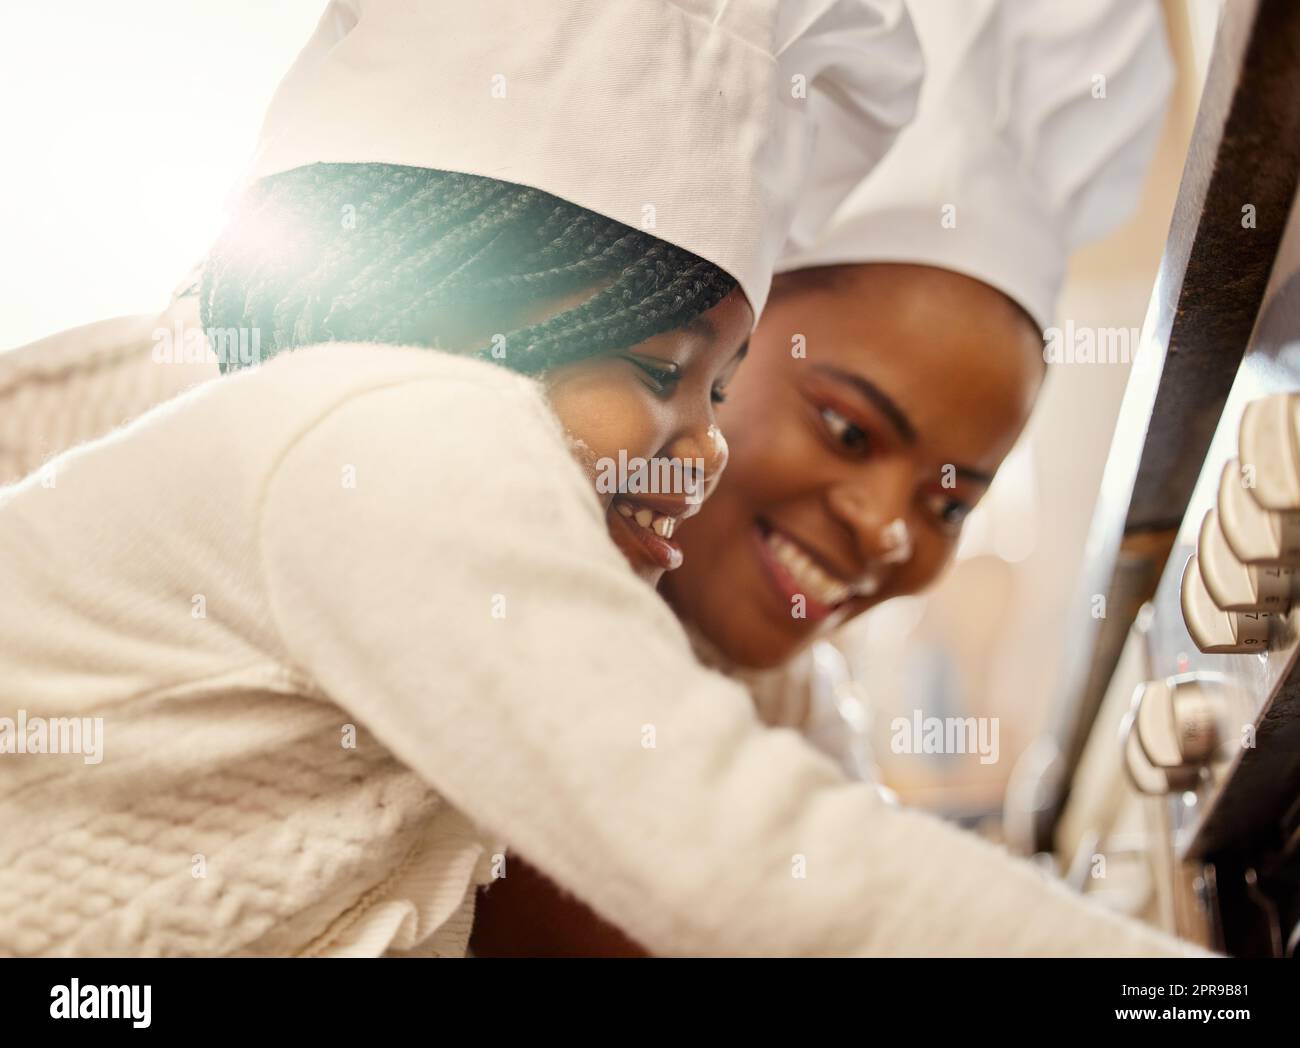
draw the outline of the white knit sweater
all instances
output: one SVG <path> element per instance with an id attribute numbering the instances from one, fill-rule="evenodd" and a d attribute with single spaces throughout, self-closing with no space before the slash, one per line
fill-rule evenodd
<path id="1" fill-rule="evenodd" d="M 1023 864 L 928 816 L 891 809 L 787 730 L 764 730 L 742 688 L 698 666 L 672 613 L 631 572 L 606 534 L 603 514 L 535 384 L 489 365 L 415 349 L 333 346 L 291 353 L 251 373 L 208 383 L 0 492 L 0 718 L 102 717 L 102 757 L 0 752 L 0 954 L 294 954 L 463 953 L 476 883 L 486 883 L 502 839 L 658 954 L 1155 954 L 1180 951 L 1171 940 L 1093 908 Z"/>

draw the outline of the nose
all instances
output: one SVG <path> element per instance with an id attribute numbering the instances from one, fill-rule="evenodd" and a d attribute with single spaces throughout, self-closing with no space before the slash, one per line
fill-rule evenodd
<path id="1" fill-rule="evenodd" d="M 828 502 L 832 513 L 851 530 L 865 565 L 873 563 L 896 564 L 905 562 L 912 556 L 913 544 L 909 519 L 912 500 L 912 472 L 901 465 L 897 468 L 883 468 L 873 471 L 872 478 L 856 477 L 852 483 L 845 482 L 829 489 Z"/>
<path id="2" fill-rule="evenodd" d="M 703 501 L 712 493 L 727 463 L 729 456 L 728 446 L 720 428 L 710 419 L 682 433 L 668 448 L 669 457 L 680 460 L 684 492 L 694 502 Z"/>

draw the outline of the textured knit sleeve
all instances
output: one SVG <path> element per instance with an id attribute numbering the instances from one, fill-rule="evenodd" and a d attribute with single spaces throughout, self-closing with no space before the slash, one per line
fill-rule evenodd
<path id="1" fill-rule="evenodd" d="M 1175 942 L 1098 910 L 995 849 L 925 816 L 888 809 L 868 785 L 852 783 L 792 732 L 761 727 L 742 688 L 698 667 L 672 614 L 627 568 L 606 533 L 603 515 L 541 398 L 530 387 L 418 381 L 353 396 L 294 439 L 269 475 L 261 513 L 261 559 L 285 658 L 457 807 L 657 954 L 1159 954 L 1179 952 Z"/>

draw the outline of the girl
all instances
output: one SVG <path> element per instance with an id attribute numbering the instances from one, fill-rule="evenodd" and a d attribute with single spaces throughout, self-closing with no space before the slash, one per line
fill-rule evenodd
<path id="1" fill-rule="evenodd" d="M 592 485 L 570 458 L 569 439 L 580 439 L 587 458 L 628 454 L 699 461 L 712 477 L 726 456 L 712 435 L 712 406 L 738 362 L 752 316 L 732 277 L 694 255 L 536 190 L 466 175 L 366 164 L 308 166 L 262 181 L 206 268 L 204 311 L 211 329 L 258 329 L 274 362 L 205 386 L 6 491 L 0 504 L 0 561 L 6 570 L 4 696 L 28 724 L 68 717 L 102 726 L 102 763 L 25 744 L 4 764 L 7 826 L 3 855 L 5 953 L 244 953 L 463 952 L 472 906 L 471 878 L 483 879 L 501 848 L 473 827 L 461 806 L 432 791 L 394 755 L 426 730 L 445 737 L 469 775 L 517 787 L 540 770 L 528 752 L 551 732 L 512 714 L 493 743 L 487 725 L 526 696 L 556 717 L 545 667 L 573 676 L 572 650 L 590 631 L 563 599 L 572 568 L 617 608 L 649 596 L 615 549 L 651 581 L 678 555 L 670 528 L 692 509 L 681 496 L 593 498 Z M 498 289 L 505 350 L 547 369 L 548 410 L 536 385 L 492 363 L 414 348 L 414 285 L 402 285 L 402 269 L 420 269 L 419 288 L 439 286 L 437 267 Z M 444 304 L 448 349 L 491 343 L 473 293 Z M 338 238 L 334 216 L 342 199 L 359 200 L 372 236 Z M 405 226 L 400 262 L 367 279 L 367 261 Z M 398 345 L 313 344 L 349 337 L 334 325 L 393 333 Z M 245 224 L 292 231 L 284 243 L 246 236 Z M 477 706 L 474 718 L 458 717 L 448 691 Z M 388 712 L 373 711 L 345 697 L 367 693 Z M 547 765 L 580 736 L 555 738 Z M 565 624 L 562 644 L 545 639 L 550 622 Z M 642 527 L 642 510 L 670 527 Z M 488 555 L 467 555 L 465 533 Z"/>

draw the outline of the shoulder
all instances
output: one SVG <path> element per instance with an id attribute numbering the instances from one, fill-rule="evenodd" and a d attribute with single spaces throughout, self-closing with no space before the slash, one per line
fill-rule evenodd
<path id="1" fill-rule="evenodd" d="M 543 392 L 538 382 L 485 361 L 425 348 L 356 343 L 332 343 L 290 351 L 261 366 L 226 378 L 233 397 L 247 393 L 286 398 L 288 402 L 346 400 L 373 391 L 414 383 L 426 384 L 424 396 L 441 400 L 469 399 L 481 402 L 503 397 L 544 406 Z"/>
<path id="2" fill-rule="evenodd" d="M 491 456 L 526 443 L 542 455 L 567 454 L 567 444 L 538 382 L 489 363 L 425 348 L 353 343 L 332 343 L 289 351 L 262 365 L 217 379 L 173 404 L 178 416 L 170 422 L 189 431 L 219 433 L 224 451 L 249 463 L 277 460 L 311 434 L 316 442 L 326 432 L 345 445 L 415 452 L 422 448 L 430 457 L 444 450 L 462 459 Z"/>
<path id="3" fill-rule="evenodd" d="M 276 404 L 295 403 L 293 425 L 261 448 L 271 453 L 268 477 L 304 497 L 304 485 L 332 501 L 340 497 L 340 474 L 362 498 L 349 501 L 378 505 L 389 498 L 412 506 L 416 496 L 438 502 L 440 519 L 467 519 L 469 507 L 513 517 L 526 505 L 530 514 L 554 515 L 562 510 L 586 520 L 596 505 L 594 492 L 571 453 L 569 442 L 537 382 L 488 363 L 430 350 L 339 344 L 298 351 L 268 365 L 248 380 L 266 412 L 239 405 L 240 417 L 264 418 L 276 413 Z"/>
<path id="4" fill-rule="evenodd" d="M 462 458 L 473 458 L 479 451 L 490 454 L 505 444 L 517 450 L 521 442 L 537 451 L 563 451 L 567 446 L 558 420 L 550 409 L 539 382 L 490 363 L 429 349 L 345 343 L 314 347 L 284 355 L 262 369 L 260 398 L 304 405 L 304 431 L 328 420 L 350 420 L 359 437 L 384 433 L 391 437 L 409 436 L 426 447 L 455 447 Z"/>

